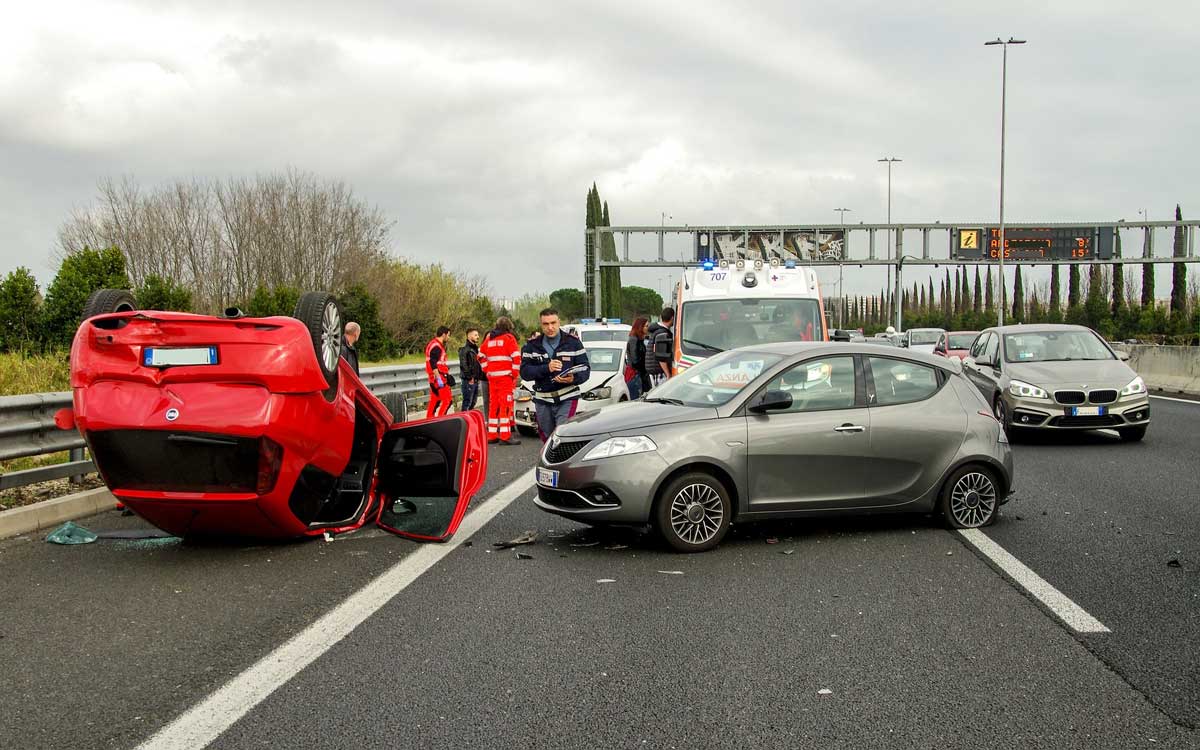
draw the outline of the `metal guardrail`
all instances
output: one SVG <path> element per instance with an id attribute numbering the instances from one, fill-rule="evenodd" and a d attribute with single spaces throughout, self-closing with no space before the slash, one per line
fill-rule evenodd
<path id="1" fill-rule="evenodd" d="M 0 397 L 0 461 L 70 451 L 69 461 L 63 463 L 0 474 L 0 491 L 70 476 L 73 482 L 80 482 L 84 475 L 97 471 L 93 461 L 85 457 L 85 442 L 77 430 L 61 430 L 54 424 L 54 415 L 58 410 L 73 406 L 72 392 L 54 392 Z M 395 392 L 403 393 L 409 411 L 426 407 L 429 399 L 427 380 L 423 365 L 401 365 L 362 369 L 360 376 L 365 385 L 376 395 Z M 457 377 L 458 362 L 450 362 L 450 371 Z M 459 404 L 460 396 L 456 388 L 455 403 Z"/>

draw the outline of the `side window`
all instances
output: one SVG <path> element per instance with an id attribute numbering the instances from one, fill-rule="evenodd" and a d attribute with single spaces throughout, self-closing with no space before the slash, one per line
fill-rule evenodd
<path id="1" fill-rule="evenodd" d="M 985 345 L 990 336 L 987 332 L 978 336 L 973 343 L 969 353 L 972 358 L 977 358 L 981 355 Z"/>
<path id="2" fill-rule="evenodd" d="M 989 337 L 984 347 L 984 358 L 991 362 L 997 362 L 998 360 L 999 336 L 993 332 Z"/>
<path id="3" fill-rule="evenodd" d="M 792 395 L 792 407 L 775 413 L 804 412 L 851 408 L 855 407 L 855 378 L 853 356 L 838 356 L 802 362 L 773 379 L 767 386 L 767 390 L 780 390 Z"/>
<path id="4" fill-rule="evenodd" d="M 940 387 L 935 369 L 921 364 L 900 360 L 878 357 L 868 357 L 875 388 L 875 405 L 880 406 L 909 403 L 923 400 L 934 394 Z"/>

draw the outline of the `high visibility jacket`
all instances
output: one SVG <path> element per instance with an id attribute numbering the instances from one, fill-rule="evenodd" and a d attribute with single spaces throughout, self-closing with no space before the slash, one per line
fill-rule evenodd
<path id="1" fill-rule="evenodd" d="M 435 337 L 427 345 L 425 349 L 425 367 L 429 381 L 433 383 L 440 377 L 443 386 L 447 381 L 449 370 L 445 348 L 441 341 Z"/>
<path id="2" fill-rule="evenodd" d="M 479 354 L 480 362 L 489 382 L 497 378 L 506 378 L 514 381 L 520 374 L 521 358 L 521 350 L 516 338 L 513 334 L 496 330 L 489 333 L 480 346 Z"/>

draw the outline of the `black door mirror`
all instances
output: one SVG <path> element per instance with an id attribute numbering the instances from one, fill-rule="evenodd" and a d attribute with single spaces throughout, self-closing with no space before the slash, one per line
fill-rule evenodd
<path id="1" fill-rule="evenodd" d="M 755 404 L 750 407 L 750 411 L 757 413 L 765 413 L 770 411 L 785 410 L 791 407 L 793 403 L 791 395 L 785 391 L 775 390 L 768 390 L 761 396 Z"/>
<path id="2" fill-rule="evenodd" d="M 851 337 L 849 331 L 838 329 L 834 329 L 832 336 L 832 340 L 836 342 L 851 342 Z"/>

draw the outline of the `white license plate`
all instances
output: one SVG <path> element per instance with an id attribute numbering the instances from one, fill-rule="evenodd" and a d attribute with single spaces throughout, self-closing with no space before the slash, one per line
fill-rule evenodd
<path id="1" fill-rule="evenodd" d="M 1087 407 L 1072 407 L 1070 410 L 1070 416 L 1099 416 L 1104 414 L 1104 407 L 1096 406 L 1091 406 Z"/>
<path id="2" fill-rule="evenodd" d="M 216 345 L 206 347 L 189 347 L 167 348 L 147 347 L 143 353 L 143 365 L 149 367 L 161 367 L 185 365 L 214 365 L 218 363 Z"/>
<path id="3" fill-rule="evenodd" d="M 559 472 L 539 467 L 536 470 L 536 482 L 541 485 L 553 488 L 558 486 Z"/>

